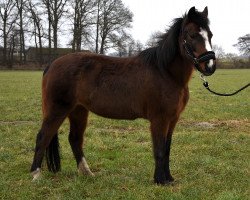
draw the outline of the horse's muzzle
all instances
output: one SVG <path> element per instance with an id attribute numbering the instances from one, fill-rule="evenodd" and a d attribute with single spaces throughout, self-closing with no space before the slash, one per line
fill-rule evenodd
<path id="1" fill-rule="evenodd" d="M 212 51 L 208 51 L 199 56 L 196 60 L 195 67 L 196 67 L 198 71 L 200 71 L 203 75 L 208 76 L 212 75 L 215 72 L 216 68 L 216 62 L 215 53 Z M 203 68 L 199 65 L 202 63 L 204 63 L 204 68 Z"/>
<path id="2" fill-rule="evenodd" d="M 209 76 L 213 74 L 215 72 L 216 68 L 216 60 L 212 60 L 212 65 L 211 63 L 211 59 L 210 61 L 206 61 L 205 64 L 205 71 L 202 73 L 206 76 Z"/>
<path id="3" fill-rule="evenodd" d="M 193 63 L 197 70 L 201 72 L 203 75 L 208 76 L 212 75 L 215 72 L 216 68 L 216 60 L 215 53 L 212 51 L 208 51 L 202 54 L 197 57 L 194 54 L 191 47 L 190 46 L 186 41 L 185 39 L 183 42 L 184 49 L 185 49 L 188 56 L 192 59 Z M 201 65 L 202 64 L 205 66 L 201 67 Z"/>

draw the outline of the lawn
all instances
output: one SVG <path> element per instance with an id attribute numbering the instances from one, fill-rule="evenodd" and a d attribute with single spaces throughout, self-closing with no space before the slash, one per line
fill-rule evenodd
<path id="1" fill-rule="evenodd" d="M 62 160 L 62 171 L 57 174 L 49 173 L 44 163 L 42 179 L 37 182 L 31 182 L 32 178 L 29 171 L 32 160 L 36 135 L 41 123 L 41 82 L 42 72 L 4 71 L 0 71 L 0 199 L 142 199 L 217 199 L 223 200 L 250 199 L 250 119 L 250 88 L 232 97 L 220 97 L 213 95 L 204 89 L 196 72 L 190 83 L 190 101 L 177 126 L 173 138 L 171 157 L 171 167 L 175 182 L 166 186 L 158 186 L 153 183 L 153 175 L 154 167 L 148 121 L 142 120 L 128 121 L 107 119 L 91 114 L 86 132 L 85 149 L 86 157 L 95 177 L 78 176 L 75 162 L 68 141 L 68 122 L 65 121 L 59 132 Z M 231 92 L 248 83 L 250 79 L 250 70 L 217 70 L 214 76 L 208 78 L 211 88 L 220 92 Z"/>

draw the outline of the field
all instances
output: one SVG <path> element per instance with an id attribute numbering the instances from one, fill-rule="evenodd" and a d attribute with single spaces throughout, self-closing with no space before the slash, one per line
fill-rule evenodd
<path id="1" fill-rule="evenodd" d="M 62 165 L 62 171 L 57 174 L 49 173 L 44 163 L 42 179 L 37 182 L 31 182 L 29 171 L 32 160 L 36 135 L 41 123 L 41 82 L 42 72 L 0 71 L 0 199 L 133 199 L 216 199 L 221 200 L 250 199 L 250 119 L 250 88 L 233 97 L 218 97 L 207 92 L 203 87 L 196 72 L 190 83 L 190 101 L 180 120 L 173 137 L 171 157 L 171 164 L 172 174 L 175 178 L 175 183 L 165 186 L 158 186 L 153 183 L 153 174 L 154 166 L 148 122 L 144 120 L 124 121 L 105 119 L 91 114 L 86 132 L 85 151 L 88 163 L 96 176 L 92 177 L 78 176 L 74 159 L 67 139 L 69 130 L 67 120 L 61 128 L 59 136 L 61 145 Z M 217 70 L 214 76 L 208 79 L 212 89 L 222 92 L 232 92 L 250 81 L 250 70 Z"/>

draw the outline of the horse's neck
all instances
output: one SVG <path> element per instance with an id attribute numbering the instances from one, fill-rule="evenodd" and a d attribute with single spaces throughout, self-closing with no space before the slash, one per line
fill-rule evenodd
<path id="1" fill-rule="evenodd" d="M 169 73 L 170 73 L 174 80 L 178 82 L 178 84 L 185 87 L 187 86 L 190 79 L 192 75 L 193 71 L 193 66 L 191 62 L 185 58 L 184 59 L 181 55 L 177 55 L 174 60 L 168 68 Z"/>

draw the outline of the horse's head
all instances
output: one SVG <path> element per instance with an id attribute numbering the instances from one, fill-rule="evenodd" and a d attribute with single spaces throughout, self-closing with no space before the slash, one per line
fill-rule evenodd
<path id="1" fill-rule="evenodd" d="M 179 41 L 182 49 L 183 54 L 189 58 L 200 72 L 205 75 L 208 76 L 212 75 L 216 69 L 216 63 L 215 54 L 212 50 L 211 43 L 211 39 L 213 35 L 209 27 L 208 12 L 207 6 L 202 12 L 198 12 L 193 6 L 187 14 L 182 27 L 182 34 Z"/>

